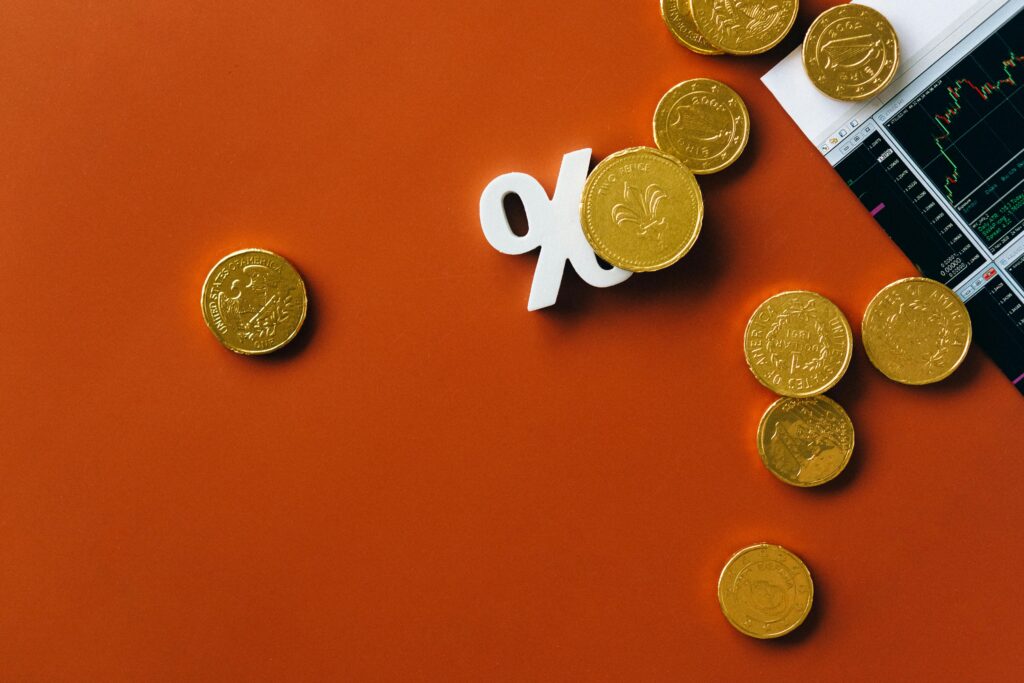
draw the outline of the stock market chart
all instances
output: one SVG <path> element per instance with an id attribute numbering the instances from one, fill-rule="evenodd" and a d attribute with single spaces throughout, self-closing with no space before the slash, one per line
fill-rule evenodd
<path id="1" fill-rule="evenodd" d="M 887 130 L 987 246 L 996 252 L 1024 228 L 1024 63 L 1024 14 L 1018 14 L 966 56 L 886 123 Z"/>

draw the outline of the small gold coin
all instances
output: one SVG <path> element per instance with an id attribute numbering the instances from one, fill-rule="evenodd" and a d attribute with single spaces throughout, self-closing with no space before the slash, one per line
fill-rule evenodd
<path id="1" fill-rule="evenodd" d="M 663 19 L 675 39 L 684 46 L 696 53 L 704 55 L 715 55 L 722 54 L 722 50 L 715 48 L 698 30 L 690 9 L 689 0 L 661 0 L 661 11 Z"/>
<path id="2" fill-rule="evenodd" d="M 914 277 L 897 281 L 882 289 L 868 305 L 862 325 L 863 340 L 869 359 L 881 372 L 894 381 L 910 385 L 923 385 L 938 382 L 950 376 L 966 358 L 972 339 L 972 325 L 968 309 L 954 292 L 940 283 L 926 278 Z"/>
<path id="3" fill-rule="evenodd" d="M 800 558 L 783 547 L 766 543 L 761 543 L 743 549 L 734 554 L 722 570 L 718 585 L 718 599 L 723 613 L 730 624 L 743 634 L 760 639 L 778 638 L 792 632 L 804 622 L 812 607 L 814 588 L 809 570 Z"/>
<path id="4" fill-rule="evenodd" d="M 691 249 L 699 236 L 704 212 L 701 191 L 693 174 L 676 158 L 653 148 L 637 147 L 618 152 L 601 161 L 587 179 L 581 201 L 581 222 L 585 236 L 598 256 L 616 267 L 635 272 L 650 272 L 665 268 L 675 263 Z"/>
<path id="5" fill-rule="evenodd" d="M 215 337 L 230 350 L 243 355 L 258 355 L 270 353 L 288 344 L 297 334 L 305 319 L 307 310 L 307 294 L 302 278 L 289 262 L 277 254 L 261 249 L 247 249 L 227 255 L 212 268 L 203 285 L 201 302 L 204 320 Z"/>
<path id="6" fill-rule="evenodd" d="M 804 40 L 802 53 L 805 70 L 816 87 L 829 97 L 847 101 L 859 101 L 868 99 L 884 90 L 896 76 L 900 59 L 900 49 L 897 34 L 887 19 L 875 9 L 859 4 L 843 4 L 827 10 L 813 22 Z"/>
<path id="7" fill-rule="evenodd" d="M 680 83 L 669 90 L 658 104 L 654 118 L 654 139 L 659 149 L 678 158 L 695 174 L 711 174 L 725 169 L 740 157 L 747 145 L 750 133 L 750 116 L 742 98 L 727 85 L 711 79 L 697 78 Z"/>
<path id="8" fill-rule="evenodd" d="M 760 305 L 748 323 L 743 340 L 747 363 L 756 378 L 765 386 L 779 395 L 800 398 L 819 395 L 834 387 L 844 375 L 852 357 L 853 338 L 850 326 L 845 316 L 831 301 L 817 293 L 794 290 L 773 296 Z"/>
<path id="9" fill-rule="evenodd" d="M 762 461 L 767 469 L 785 483 L 800 487 L 811 487 L 824 484 L 836 478 L 846 467 L 853 452 L 855 435 L 853 423 L 841 406 L 828 397 L 818 396 L 809 398 L 781 398 L 771 405 L 763 416 L 758 429 L 757 444 Z"/>
<path id="10" fill-rule="evenodd" d="M 794 24 L 798 14 L 799 0 L 690 0 L 691 12 L 699 32 L 715 47 L 731 54 L 750 55 L 766 52 L 783 40 Z"/>

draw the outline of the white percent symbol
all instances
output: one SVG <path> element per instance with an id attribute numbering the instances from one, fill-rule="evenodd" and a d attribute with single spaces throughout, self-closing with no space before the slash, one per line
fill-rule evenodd
<path id="1" fill-rule="evenodd" d="M 540 248 L 527 309 L 533 311 L 556 304 L 566 261 L 570 262 L 577 273 L 588 284 L 602 289 L 625 282 L 633 273 L 617 268 L 603 269 L 585 237 L 580 222 L 579 209 L 591 157 L 591 149 L 583 149 L 564 155 L 554 195 L 551 200 L 537 179 L 523 173 L 509 173 L 496 178 L 485 188 L 480 201 L 480 219 L 484 234 L 490 245 L 503 254 L 518 255 Z M 514 234 L 504 207 L 505 197 L 515 194 L 519 197 L 525 209 L 528 227 L 527 233 L 521 236 Z"/>

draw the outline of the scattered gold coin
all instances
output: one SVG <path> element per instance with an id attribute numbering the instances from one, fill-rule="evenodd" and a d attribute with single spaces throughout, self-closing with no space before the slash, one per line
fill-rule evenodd
<path id="1" fill-rule="evenodd" d="M 783 482 L 799 487 L 811 487 L 824 484 L 836 478 L 846 467 L 853 452 L 855 435 L 852 421 L 840 405 L 825 395 L 808 398 L 780 398 L 767 409 L 758 427 L 757 444 L 762 461 L 767 469 Z"/>
<path id="2" fill-rule="evenodd" d="M 648 272 L 663 269 L 675 263 L 690 250 L 699 236 L 704 212 L 701 192 L 694 176 L 678 159 L 655 149 L 639 147 L 616 152 L 599 163 L 586 181 L 581 203 L 581 222 L 585 236 L 598 256 L 614 266 L 634 272 Z"/>
<path id="3" fill-rule="evenodd" d="M 284 346 L 294 338 L 305 320 L 307 309 L 307 297 L 304 283 L 301 277 L 288 261 L 276 254 L 262 249 L 247 249 L 227 255 L 215 265 L 206 278 L 202 291 L 202 309 L 205 322 L 216 338 L 230 350 L 243 355 L 257 355 L 270 353 Z"/>
<path id="4" fill-rule="evenodd" d="M 940 283 L 926 278 L 914 277 L 897 281 L 882 289 L 868 305 L 862 325 L 863 340 L 869 359 L 881 372 L 894 381 L 910 385 L 922 385 L 938 382 L 949 376 L 964 362 L 972 340 L 972 324 L 967 308 L 954 292 Z"/>
<path id="5" fill-rule="evenodd" d="M 766 52 L 784 39 L 794 24 L 798 14 L 799 0 L 690 0 L 691 12 L 698 30 L 712 46 L 731 54 L 750 55 Z"/>
<path id="6" fill-rule="evenodd" d="M 890 22 L 878 11 L 860 4 L 843 4 L 827 10 L 812 23 L 803 43 L 803 63 L 808 76 L 819 90 L 830 97 L 841 100 L 856 101 L 868 99 L 884 90 L 895 77 L 899 66 L 900 52 L 898 37 Z"/>
<path id="7" fill-rule="evenodd" d="M 711 79 L 697 78 L 680 83 L 669 90 L 658 104 L 654 118 L 654 139 L 659 149 L 678 158 L 695 174 L 711 174 L 725 169 L 740 157 L 747 145 L 750 133 L 750 117 L 743 99 L 727 85 Z"/>
<path id="8" fill-rule="evenodd" d="M 689 0 L 661 0 L 661 11 L 663 19 L 675 39 L 684 46 L 696 53 L 704 55 L 713 55 L 722 54 L 722 50 L 716 48 L 707 41 L 697 28 L 691 12 Z"/>
<path id="9" fill-rule="evenodd" d="M 763 385 L 780 395 L 799 398 L 820 395 L 835 386 L 847 371 L 852 355 L 852 332 L 846 317 L 831 301 L 817 293 L 801 291 L 779 293 L 760 305 L 748 323 L 744 338 L 744 346 L 748 367 Z"/>
<path id="10" fill-rule="evenodd" d="M 781 546 L 761 543 L 743 549 L 734 554 L 722 570 L 718 585 L 718 598 L 723 613 L 728 621 L 743 634 L 760 639 L 778 638 L 792 632 L 804 622 L 812 607 L 814 588 L 809 570 L 800 558 Z"/>

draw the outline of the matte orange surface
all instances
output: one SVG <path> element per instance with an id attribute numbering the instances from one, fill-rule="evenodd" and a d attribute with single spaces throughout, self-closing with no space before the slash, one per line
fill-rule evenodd
<path id="1" fill-rule="evenodd" d="M 757 302 L 786 287 L 817 289 L 837 302 L 855 324 L 879 287 L 914 270 L 760 85 L 758 77 L 791 48 L 827 0 L 806 0 L 794 36 L 766 57 L 698 58 L 673 42 L 653 1 L 519 0 L 513 3 L 6 0 L 0 23 L 0 250 L 6 348 L 0 369 L 0 676 L 4 680 L 622 680 L 1005 680 L 1021 670 L 1022 399 L 980 350 L 949 383 L 924 390 L 897 386 L 870 367 L 861 348 L 835 397 L 849 410 L 859 430 L 855 462 L 837 485 L 816 492 L 788 489 L 762 468 L 753 443 L 758 418 L 772 398 L 747 371 L 741 350 L 743 326 Z M 569 277 L 557 310 L 530 314 L 525 307 L 536 258 L 499 255 L 483 239 L 476 212 L 479 194 L 490 179 L 509 170 L 534 174 L 552 191 L 562 153 L 592 145 L 597 157 L 651 140 L 651 113 L 665 89 L 699 74 L 725 80 L 746 97 L 755 125 L 751 146 L 738 167 L 702 181 L 709 216 L 698 247 L 676 267 L 602 292 Z M 285 254 L 306 277 L 313 299 L 308 327 L 290 351 L 267 359 L 240 358 L 221 348 L 204 326 L 198 305 L 201 281 L 218 257 L 251 245 Z M 748 640 L 726 625 L 714 597 L 717 574 L 733 550 L 761 539 L 785 544 L 808 561 L 818 587 L 813 617 L 798 635 L 775 644 Z"/>

